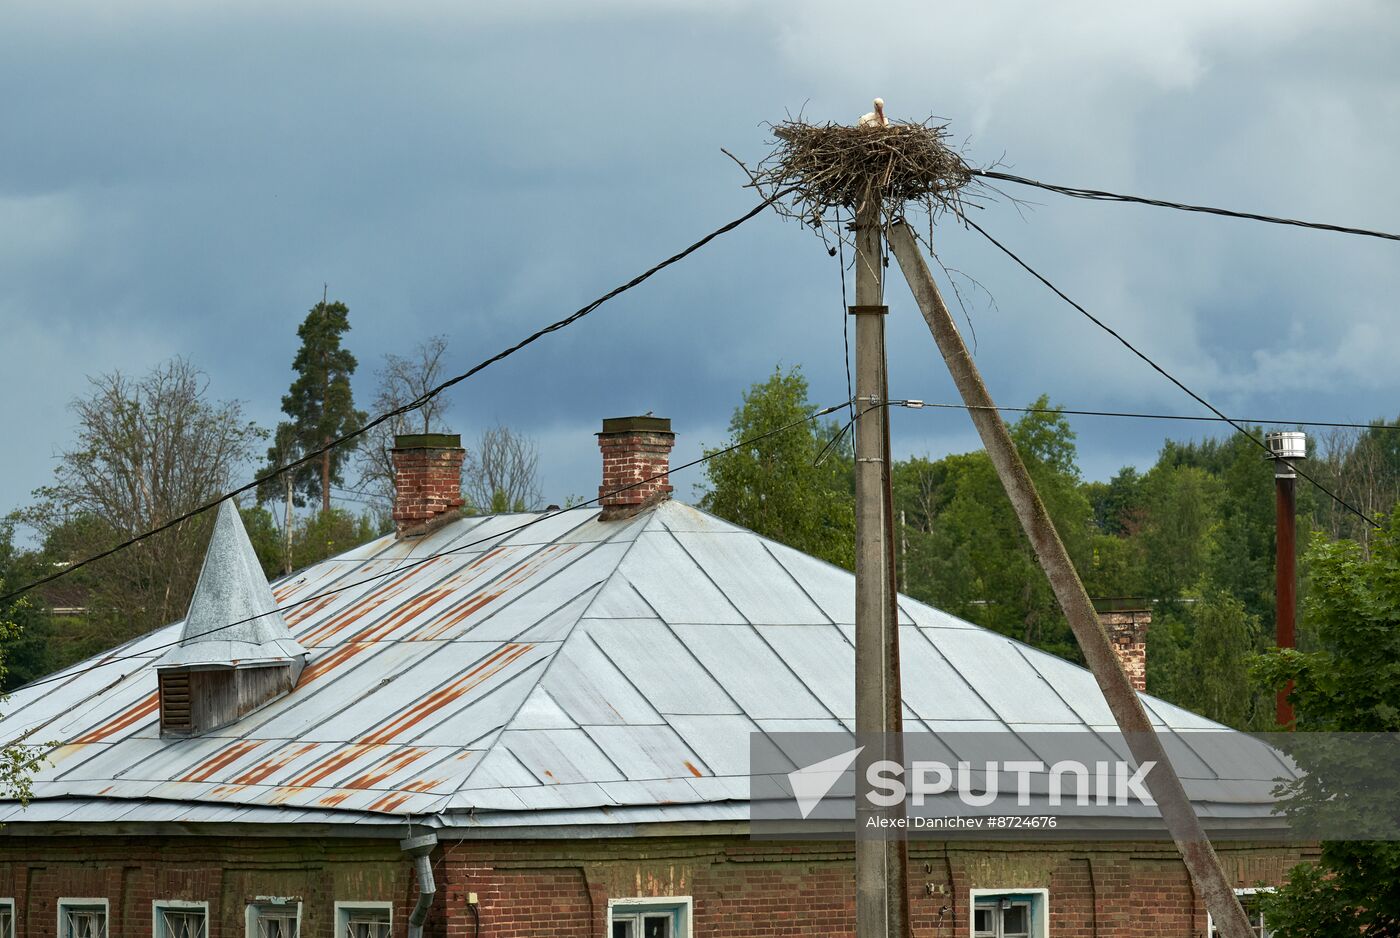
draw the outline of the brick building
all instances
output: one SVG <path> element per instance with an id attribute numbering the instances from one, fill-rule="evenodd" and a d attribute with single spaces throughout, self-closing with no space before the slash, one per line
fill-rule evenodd
<path id="1" fill-rule="evenodd" d="M 55 745 L 28 806 L 0 805 L 0 938 L 104 935 L 206 938 L 318 936 L 610 936 L 614 938 L 852 934 L 854 903 L 852 843 L 750 838 L 749 734 L 852 728 L 853 590 L 850 574 L 669 499 L 670 422 L 648 417 L 604 422 L 602 509 L 458 518 L 459 442 L 444 436 L 399 438 L 396 533 L 267 585 L 231 505 L 221 511 L 188 618 L 13 694 L 0 730 L 5 741 Z M 910 843 L 911 905 L 917 936 L 1203 936 L 1208 921 L 1171 843 L 1132 818 L 1110 829 L 1087 822 L 1059 840 L 993 841 L 964 837 Z M 934 733 L 1099 730 L 1113 723 L 1088 672 L 1066 662 L 902 597 L 901 652 L 907 729 Z M 1243 890 L 1276 883 L 1308 850 L 1281 842 L 1265 786 L 1240 782 L 1209 756 L 1193 757 L 1181 773 L 1230 873 Z M 1173 739 L 1219 726 L 1146 695 L 1147 709 Z"/>

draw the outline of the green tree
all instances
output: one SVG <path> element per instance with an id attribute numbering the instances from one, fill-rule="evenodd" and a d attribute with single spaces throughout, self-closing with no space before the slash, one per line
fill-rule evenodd
<path id="1" fill-rule="evenodd" d="M 1373 537 L 1369 554 L 1356 541 L 1313 539 L 1309 551 L 1311 586 L 1305 604 L 1305 619 L 1313 639 L 1314 651 L 1276 650 L 1258 660 L 1254 670 L 1266 687 L 1281 688 L 1293 681 L 1292 701 L 1302 741 L 1322 732 L 1400 733 L 1400 710 L 1395 691 L 1400 685 L 1400 513 L 1395 513 Z M 1293 868 L 1287 884 L 1266 901 L 1265 911 L 1276 938 L 1393 938 L 1400 935 L 1400 843 L 1392 842 L 1324 841 L 1317 864 Z M 1328 779 L 1337 766 L 1337 752 L 1305 743 L 1291 753 L 1308 775 L 1291 787 L 1285 806 L 1290 816 L 1317 823 L 1337 812 L 1400 818 L 1391 796 L 1375 804 L 1356 791 L 1329 785 Z"/>
<path id="2" fill-rule="evenodd" d="M 44 746 L 13 744 L 0 748 L 0 795 L 27 804 L 30 796 L 32 776 L 44 763 Z M 15 641 L 23 635 L 25 619 L 32 619 L 30 599 L 21 597 L 0 606 L 0 685 L 11 687 L 7 666 L 7 656 Z M 4 593 L 6 583 L 5 574 L 12 566 L 14 556 L 11 523 L 0 524 L 0 593 Z M 0 703 L 8 698 L 4 695 L 0 695 Z"/>
<path id="3" fill-rule="evenodd" d="M 297 528 L 293 536 L 292 555 L 294 569 L 300 569 L 350 550 L 377 537 L 380 533 L 371 514 L 367 512 L 358 516 L 342 509 L 333 509 L 307 517 Z"/>
<path id="4" fill-rule="evenodd" d="M 1019 524 L 988 457 L 980 452 L 950 455 L 939 461 L 907 460 L 895 466 L 896 509 L 903 511 L 908 542 L 906 590 L 912 595 L 975 622 L 1073 659 L 1079 654 L 1048 583 Z M 1061 413 L 1032 412 L 1011 426 L 1012 437 L 1069 552 L 1079 569 L 1087 569 L 1092 554 L 1093 510 L 1080 482 L 1073 432 Z M 1043 396 L 1031 405 L 1036 412 L 1049 409 L 1049 401 Z"/>
<path id="5" fill-rule="evenodd" d="M 1137 539 L 1143 554 L 1150 561 L 1143 566 L 1141 588 L 1149 598 L 1157 600 L 1160 608 L 1177 609 L 1188 592 L 1198 586 L 1206 573 L 1212 534 L 1217 522 L 1221 486 L 1218 480 L 1206 470 L 1196 466 L 1159 464 L 1146 475 L 1142 489 L 1142 510 Z"/>
<path id="6" fill-rule="evenodd" d="M 56 669 L 56 642 L 51 630 L 49 618 L 40 607 L 36 597 L 31 593 L 0 608 L 0 623 L 4 623 L 11 635 L 0 661 L 0 686 L 7 692 L 42 676 Z M 41 570 L 33 553 L 20 551 L 14 545 L 14 519 L 2 519 L 0 523 L 0 583 L 17 584 L 31 582 L 39 576 Z"/>
<path id="7" fill-rule="evenodd" d="M 1202 591 L 1190 597 L 1193 601 L 1186 607 L 1187 639 L 1177 675 L 1172 700 L 1209 718 L 1238 729 L 1265 730 L 1274 727 L 1273 695 L 1261 691 L 1258 682 L 1248 679 L 1249 662 L 1260 649 L 1262 630 L 1258 617 L 1249 613 L 1242 602 L 1220 589 Z"/>
<path id="8" fill-rule="evenodd" d="M 22 512 L 22 519 L 43 537 L 43 561 L 52 569 L 162 526 L 212 501 L 231 487 L 235 473 L 242 470 L 264 433 L 245 417 L 239 402 L 210 400 L 207 377 L 187 361 L 174 358 L 136 379 L 117 372 L 90 379 L 92 391 L 71 403 L 77 422 L 77 440 L 60 455 L 52 484 L 36 491 L 37 503 Z M 177 523 L 54 584 L 53 606 L 84 609 L 91 627 L 111 628 L 96 651 L 182 617 L 192 594 L 213 516 L 209 511 Z"/>
<path id="9" fill-rule="evenodd" d="M 839 443 L 828 448 L 835 429 L 809 420 L 763 440 L 711 458 L 705 465 L 709 487 L 701 499 L 701 506 L 719 516 L 792 547 L 849 569 L 854 567 L 854 504 L 850 461 Z M 750 386 L 729 424 L 731 444 L 767 433 L 811 415 L 815 409 L 808 400 L 808 384 L 799 367 L 785 371 L 778 367 L 768 379 Z"/>
<path id="10" fill-rule="evenodd" d="M 290 421 L 279 426 L 274 442 L 299 453 L 311 453 L 366 422 L 366 414 L 355 409 L 350 380 L 357 366 L 356 357 L 341 345 L 343 336 L 350 328 L 347 305 L 339 301 L 327 303 L 324 299 L 312 308 L 298 330 L 301 345 L 293 361 L 293 369 L 297 376 L 282 401 L 282 409 Z M 308 499 L 320 499 L 322 512 L 330 512 L 332 487 L 343 484 L 343 468 L 354 447 L 347 445 L 330 450 L 298 470 L 294 477 L 296 489 Z M 278 458 L 270 450 L 269 461 Z"/>
<path id="11" fill-rule="evenodd" d="M 264 575 L 271 581 L 283 573 L 284 548 L 282 536 L 271 513 L 261 505 L 240 509 L 240 515 Z"/>

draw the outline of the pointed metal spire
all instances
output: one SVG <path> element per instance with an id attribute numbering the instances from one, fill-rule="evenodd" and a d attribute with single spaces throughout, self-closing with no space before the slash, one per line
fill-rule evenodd
<path id="1" fill-rule="evenodd" d="M 200 575 L 183 628 L 180 643 L 161 658 L 160 665 L 235 665 L 305 658 L 307 650 L 293 638 L 279 610 L 233 500 L 221 503 Z"/>

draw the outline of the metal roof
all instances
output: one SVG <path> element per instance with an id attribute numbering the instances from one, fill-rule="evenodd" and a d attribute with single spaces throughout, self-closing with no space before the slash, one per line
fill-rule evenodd
<path id="1" fill-rule="evenodd" d="M 159 737 L 155 664 L 186 623 L 168 626 L 66 671 L 66 678 L 13 692 L 0 725 L 0 741 L 54 744 L 28 812 L 0 804 L 7 825 L 75 817 L 88 804 L 131 822 L 177 819 L 375 823 L 409 814 L 445 826 L 502 828 L 665 821 L 742 821 L 747 809 L 750 732 L 853 729 L 853 577 L 848 573 L 673 500 L 628 519 L 602 522 L 592 510 L 461 519 L 420 539 L 382 538 L 274 584 L 289 630 L 310 655 L 295 691 L 231 725 L 195 738 Z M 907 729 L 942 733 L 978 730 L 1117 729 L 1088 670 L 901 596 L 901 654 Z M 1218 754 L 1183 758 L 1178 768 L 1202 812 L 1266 817 L 1268 796 L 1237 784 Z M 1163 701 L 1144 696 L 1150 716 L 1176 749 L 1190 754 L 1189 733 L 1223 727 Z"/>

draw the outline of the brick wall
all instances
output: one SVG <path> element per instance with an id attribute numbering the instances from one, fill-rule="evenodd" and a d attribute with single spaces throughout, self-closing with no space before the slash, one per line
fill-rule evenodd
<path id="1" fill-rule="evenodd" d="M 333 838 L 290 841 L 276 838 L 126 838 L 95 836 L 56 838 L 21 838 L 11 826 L 0 841 L 0 898 L 14 899 L 16 911 L 15 938 L 52 938 L 56 935 L 59 898 L 107 898 L 110 938 L 151 938 L 154 902 L 170 899 L 209 903 L 209 938 L 243 938 L 246 932 L 246 906 L 257 896 L 297 897 L 302 901 L 301 924 L 304 937 L 333 935 L 335 901 L 392 901 L 396 935 L 403 935 L 407 917 L 417 897 L 416 880 L 395 841 L 358 841 Z"/>
<path id="2" fill-rule="evenodd" d="M 710 938 L 765 936 L 850 936 L 854 926 L 853 860 L 849 843 L 756 843 L 743 838 L 692 838 L 663 840 L 607 839 L 511 843 L 442 843 L 432 856 L 438 891 L 424 934 L 430 938 L 478 938 L 468 896 L 477 893 L 481 938 L 603 938 L 610 900 L 647 896 L 692 896 L 695 935 Z M 296 896 L 302 900 L 302 935 L 313 938 L 333 935 L 335 901 L 392 901 L 395 936 L 404 936 L 417 891 L 413 870 L 393 841 L 356 841 L 331 838 L 116 838 L 110 837 L 24 838 L 9 828 L 0 843 L 0 896 L 17 902 L 16 938 L 49 938 L 55 934 L 58 897 L 107 897 L 112 938 L 150 938 L 153 900 L 183 899 L 210 903 L 210 938 L 243 937 L 246 905 L 257 896 Z M 1206 916 L 1170 843 L 923 843 L 910 845 L 910 908 L 917 938 L 966 938 L 970 889 L 1047 890 L 1053 938 L 1187 938 L 1204 934 Z M 1240 887 L 1279 883 L 1289 867 L 1312 854 L 1304 848 L 1219 844 L 1227 872 Z"/>
<path id="3" fill-rule="evenodd" d="M 395 473 L 395 494 L 393 518 L 398 536 L 410 536 L 430 530 L 434 524 L 455 516 L 464 503 L 461 491 L 461 474 L 466 452 L 460 447 L 460 436 L 451 434 L 414 434 L 396 436 L 391 455 Z"/>
<path id="4" fill-rule="evenodd" d="M 744 840 L 695 838 L 669 841 L 610 841 L 530 843 L 503 846 L 468 842 L 446 846 L 443 861 L 449 938 L 476 938 L 467 896 L 477 893 L 482 938 L 595 938 L 606 935 L 608 900 L 642 896 L 688 896 L 693 898 L 694 934 L 706 938 L 749 938 L 753 936 L 851 936 L 854 926 L 853 858 L 849 846 L 834 844 L 770 844 Z M 965 938 L 968 934 L 970 889 L 1048 889 L 1053 938 L 1106 938 L 1150 935 L 1154 938 L 1193 938 L 1204 933 L 1206 916 L 1170 843 L 1108 843 L 1092 844 L 983 844 L 911 845 L 910 902 L 913 930 L 918 938 Z M 1240 886 L 1280 883 L 1287 869 L 1310 854 L 1299 847 L 1217 845 L 1228 873 Z"/>
<path id="5" fill-rule="evenodd" d="M 630 510 L 668 496 L 673 490 L 669 482 L 669 458 L 675 439 L 669 419 L 649 416 L 605 419 L 598 437 L 602 458 L 602 483 L 598 491 L 604 519 L 625 514 Z"/>
<path id="6" fill-rule="evenodd" d="M 1150 610 L 1104 612 L 1100 618 L 1110 638 L 1120 662 L 1130 681 L 1138 691 L 1146 691 L 1146 675 L 1147 635 L 1151 622 Z"/>

